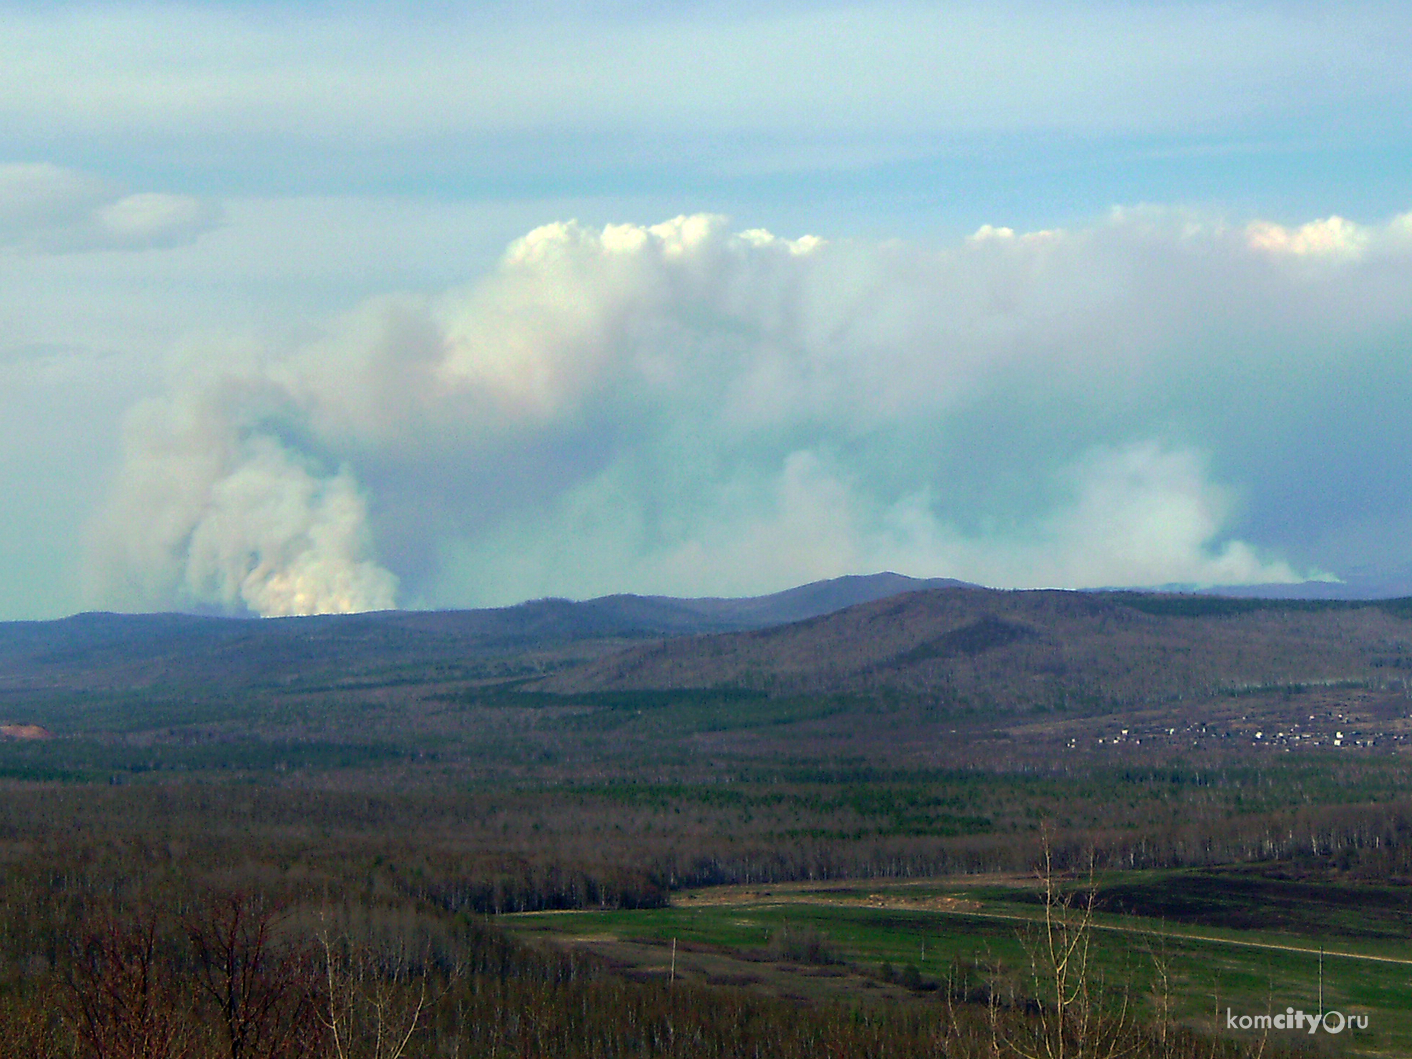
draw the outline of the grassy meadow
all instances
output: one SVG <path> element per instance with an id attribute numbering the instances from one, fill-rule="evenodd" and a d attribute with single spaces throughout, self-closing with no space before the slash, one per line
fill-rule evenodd
<path id="1" fill-rule="evenodd" d="M 1033 875 L 915 880 L 902 883 L 789 884 L 708 888 L 675 895 L 670 908 L 527 913 L 508 916 L 513 932 L 530 940 L 576 945 L 656 978 L 673 975 L 671 949 L 676 948 L 675 977 L 682 981 L 745 982 L 781 996 L 927 1005 L 989 996 L 1045 995 L 1054 985 L 1034 963 L 1045 947 L 1043 890 Z M 1130 903 L 1138 912 L 1093 911 L 1088 972 L 1112 1004 L 1130 1003 L 1150 1025 L 1166 1019 L 1221 1035 L 1228 1012 L 1255 1015 L 1296 1008 L 1318 1012 L 1321 983 L 1324 1009 L 1368 1016 L 1370 1026 L 1337 1035 L 1248 1031 L 1238 1036 L 1356 1055 L 1412 1055 L 1412 897 L 1403 886 L 1385 888 L 1350 907 L 1336 885 L 1288 884 L 1235 871 L 1098 873 L 1089 892 L 1087 879 L 1065 879 L 1073 897 L 1058 914 L 1077 930 L 1084 920 L 1085 892 L 1095 894 L 1095 910 Z M 1142 892 L 1166 902 L 1172 892 L 1200 893 L 1202 900 L 1169 919 L 1170 908 L 1143 908 Z M 1283 896 L 1289 903 L 1282 912 L 1270 907 Z"/>

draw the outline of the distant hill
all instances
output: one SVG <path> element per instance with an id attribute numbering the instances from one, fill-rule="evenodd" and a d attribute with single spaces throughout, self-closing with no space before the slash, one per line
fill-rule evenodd
<path id="1" fill-rule="evenodd" d="M 1223 586 L 1202 590 L 1204 594 L 1243 598 L 1351 600 L 1371 601 L 1408 596 L 1412 591 L 1412 576 L 1398 576 L 1361 577 L 1351 576 L 1337 582 L 1321 581 L 1310 581 L 1288 584 L 1264 584 Z"/>
<path id="2" fill-rule="evenodd" d="M 399 611 L 350 615 L 268 619 L 233 619 L 174 614 L 130 615 L 92 612 L 54 621 L 0 623 L 0 691 L 24 687 L 117 688 L 211 684 L 225 687 L 275 684 L 318 677 L 332 681 L 397 670 L 431 679 L 439 669 L 462 676 L 469 661 L 596 643 L 615 647 L 625 640 L 755 629 L 816 616 L 847 606 L 929 586 L 960 584 L 943 580 L 916 580 L 892 572 L 822 581 L 767 596 L 737 599 L 686 599 L 617 595 L 580 602 L 547 598 L 507 607 L 459 611 Z"/>
<path id="3" fill-rule="evenodd" d="M 525 687 L 564 695 L 616 691 L 741 688 L 778 694 L 896 692 L 1008 708 L 1105 708 L 1196 697 L 1246 688 L 1399 680 L 1412 668 L 1412 611 L 1407 600 L 1370 603 L 1265 600 L 1147 594 L 945 588 L 906 593 L 770 629 L 666 640 L 583 662 Z"/>
<path id="4" fill-rule="evenodd" d="M 959 580 L 943 578 L 918 579 L 890 572 L 868 575 L 850 575 L 811 583 L 795 588 L 760 597 L 676 599 L 665 597 L 642 597 L 622 596 L 606 597 L 594 603 L 644 598 L 648 601 L 684 608 L 708 621 L 712 620 L 730 624 L 740 629 L 765 627 L 799 621 L 834 612 L 853 605 L 875 601 L 908 592 L 937 588 L 980 587 Z"/>
<path id="5" fill-rule="evenodd" d="M 1259 715 L 1276 729 L 1317 712 L 1334 725 L 1361 700 L 1368 731 L 1401 732 L 1412 673 L 1412 601 L 1280 600 L 1127 592 L 1005 591 L 923 582 L 886 574 L 826 581 L 755 599 L 678 599 L 624 595 L 579 602 L 550 599 L 485 610 L 243 620 L 177 615 L 84 614 L 58 621 L 0 624 L 0 722 L 54 738 L 0 738 L 10 769 L 83 769 L 197 767 L 201 761 L 326 760 L 379 760 L 405 746 L 470 762 L 546 760 L 652 753 L 685 738 L 699 751 L 776 753 L 810 738 L 815 751 L 940 758 L 938 723 L 972 732 L 947 753 L 963 765 L 1008 752 L 989 733 L 1018 725 L 1044 730 L 1026 745 L 1043 759 L 1058 745 L 1049 727 L 1088 719 L 1153 726 L 1143 713 L 1189 716 L 1161 730 L 1229 715 L 1231 724 Z"/>
<path id="6" fill-rule="evenodd" d="M 1104 710 L 1263 688 L 1354 682 L 1385 687 L 1412 678 L 1412 601 L 1283 600 L 1130 592 L 1000 591 L 884 573 L 819 582 L 767 596 L 741 599 L 681 599 L 619 595 L 580 602 L 546 599 L 494 609 L 245 620 L 177 615 L 85 614 L 57 621 L 0 623 L 0 720 L 59 720 L 70 729 L 131 716 L 217 716 L 280 702 L 352 701 L 348 696 L 407 703 L 486 694 L 575 696 L 621 692 L 736 689 L 775 696 L 834 694 L 901 696 L 991 710 Z"/>

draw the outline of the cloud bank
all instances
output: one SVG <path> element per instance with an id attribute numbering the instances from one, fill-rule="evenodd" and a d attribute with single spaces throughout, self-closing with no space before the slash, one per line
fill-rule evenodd
<path id="1" fill-rule="evenodd" d="M 774 5 L 533 4 L 460 7 L 399 4 L 361 5 L 346 17 L 318 7 L 235 4 L 10 9 L 0 51 L 0 113 L 20 136 L 60 130 L 105 136 L 198 138 L 202 146 L 231 135 L 264 142 L 383 143 L 533 131 L 707 128 L 714 132 L 796 131 L 802 126 L 824 133 L 1124 129 L 1205 125 L 1267 112 L 1311 119 L 1310 100 L 1359 100 L 1405 118 L 1407 27 L 1395 5 L 1155 4 L 927 3 L 825 0 Z M 632 55 L 632 63 L 604 62 L 614 55 Z"/>
<path id="2" fill-rule="evenodd" d="M 1292 228 L 1266 222 L 1237 225 L 1177 210 L 1127 209 L 1086 227 L 1022 234 L 989 226 L 953 247 L 789 239 L 700 214 L 650 226 L 550 224 L 528 233 L 477 283 L 439 295 L 391 295 L 362 305 L 312 343 L 238 357 L 215 353 L 178 373 L 168 393 L 129 412 L 115 490 L 92 531 L 97 601 L 122 608 L 203 607 L 270 615 L 508 602 L 540 595 L 761 593 L 821 577 L 886 568 L 1005 586 L 1287 582 L 1320 575 L 1318 535 L 1327 520 L 1311 457 L 1341 438 L 1346 469 L 1361 486 L 1407 476 L 1386 435 L 1351 419 L 1352 385 L 1376 381 L 1375 420 L 1409 370 L 1399 353 L 1412 327 L 1412 215 L 1368 228 L 1335 217 Z M 1412 513 L 1405 487 L 1383 490 L 1384 501 Z M 1373 452 L 1383 453 L 1374 472 L 1351 470 Z"/>

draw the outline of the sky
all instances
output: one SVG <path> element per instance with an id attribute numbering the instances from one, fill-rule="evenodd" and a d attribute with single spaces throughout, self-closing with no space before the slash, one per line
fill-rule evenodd
<path id="1" fill-rule="evenodd" d="M 559 3 L 0 3 L 0 619 L 46 619 L 91 609 L 273 615 L 391 608 L 464 607 L 618 592 L 737 596 L 882 569 L 1010 587 L 1280 584 L 1313 580 L 1412 591 L 1412 21 L 1406 4 L 1222 3 Z"/>

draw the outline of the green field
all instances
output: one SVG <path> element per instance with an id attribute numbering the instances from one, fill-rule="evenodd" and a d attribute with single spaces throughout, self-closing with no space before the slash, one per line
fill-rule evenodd
<path id="1" fill-rule="evenodd" d="M 1322 969 L 1323 1009 L 1368 1017 L 1368 1027 L 1337 1034 L 1272 1031 L 1271 1040 L 1345 1054 L 1396 1056 L 1412 1055 L 1412 926 L 1403 889 L 1360 890 L 1362 908 L 1344 906 L 1340 885 L 1249 878 L 1246 872 L 1153 872 L 1096 877 L 1096 908 L 1157 896 L 1186 895 L 1182 919 L 1099 911 L 1092 918 L 1090 975 L 1115 1005 L 1126 997 L 1148 1020 L 1166 1006 L 1175 1022 L 1226 1036 L 1225 1014 L 1257 1016 L 1294 1008 L 1318 1012 Z M 833 986 L 861 998 L 899 996 L 898 982 L 916 1003 L 939 1003 L 946 993 L 1042 995 L 1049 983 L 1043 974 L 1035 981 L 1031 954 L 1040 945 L 1043 905 L 1037 883 L 1026 878 L 960 878 L 905 883 L 809 884 L 719 888 L 677 895 L 671 908 L 624 911 L 581 911 L 504 917 L 520 934 L 571 943 L 578 938 L 612 958 L 659 969 L 674 940 L 682 952 L 713 954 L 739 963 L 744 977 L 767 978 L 781 964 L 803 973 L 784 992 L 810 993 L 810 979 L 832 965 Z M 779 936 L 821 938 L 820 950 L 805 956 L 780 949 Z M 1268 907 L 1283 888 L 1294 905 Z M 1231 926 L 1263 919 L 1260 929 Z M 1318 929 L 1321 910 L 1331 913 Z M 1198 910 L 1193 893 L 1206 900 Z"/>

